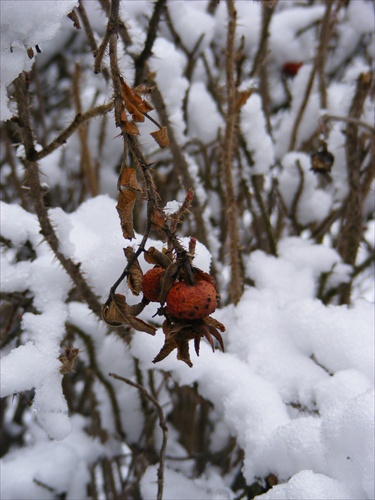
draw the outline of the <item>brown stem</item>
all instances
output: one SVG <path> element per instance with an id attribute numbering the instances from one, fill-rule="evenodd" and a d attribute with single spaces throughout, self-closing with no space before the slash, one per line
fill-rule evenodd
<path id="1" fill-rule="evenodd" d="M 48 145 L 40 151 L 29 154 L 29 159 L 36 162 L 44 158 L 49 155 L 61 146 L 66 143 L 69 137 L 73 135 L 77 131 L 81 125 L 95 117 L 104 115 L 113 109 L 114 105 L 112 101 L 110 103 L 98 106 L 89 110 L 82 114 L 77 114 L 72 123 L 62 132 Z"/>
<path id="2" fill-rule="evenodd" d="M 222 168 L 226 197 L 225 201 L 226 205 L 225 210 L 226 222 L 229 238 L 229 247 L 231 275 L 229 291 L 229 298 L 234 304 L 238 303 L 242 295 L 244 283 L 240 250 L 240 242 L 238 225 L 237 208 L 233 178 L 233 159 L 235 152 L 236 144 L 235 135 L 237 114 L 236 107 L 235 64 L 235 35 L 237 18 L 237 14 L 233 0 L 227 0 L 228 21 L 227 34 L 226 59 L 226 71 L 227 107 L 225 131 L 222 144 Z"/>
<path id="3" fill-rule="evenodd" d="M 251 73 L 251 76 L 255 76 L 259 73 L 260 78 L 259 85 L 260 94 L 261 96 L 263 109 L 266 120 L 267 128 L 268 133 L 271 135 L 272 131 L 270 116 L 271 99 L 269 94 L 268 75 L 268 71 L 266 61 L 268 49 L 269 29 L 270 24 L 277 2 L 277 0 L 270 6 L 263 2 L 262 5 L 262 23 L 259 46 L 254 61 Z"/>
<path id="4" fill-rule="evenodd" d="M 344 222 L 338 244 L 338 250 L 344 262 L 351 265 L 355 264 L 357 253 L 363 232 L 363 203 L 360 167 L 361 169 L 360 148 L 358 133 L 358 124 L 354 122 L 348 122 L 346 130 L 346 157 L 348 173 L 349 193 L 345 205 Z M 362 73 L 358 78 L 356 90 L 349 113 L 349 117 L 358 120 L 362 114 L 364 103 L 372 83 L 372 73 Z M 349 304 L 352 284 L 351 282 L 342 285 L 340 300 L 342 304 Z"/>
<path id="5" fill-rule="evenodd" d="M 94 165 L 92 159 L 88 141 L 88 127 L 81 127 L 78 129 L 78 133 L 81 149 L 81 154 L 80 163 L 83 180 L 87 182 L 87 186 L 91 195 L 96 196 L 99 191 L 98 180 L 96 176 Z M 73 76 L 73 97 L 76 110 L 78 115 L 82 114 L 82 107 L 80 95 L 80 76 L 81 72 L 79 64 L 76 64 Z"/>
<path id="6" fill-rule="evenodd" d="M 298 131 L 311 94 L 316 74 L 319 72 L 320 76 L 321 103 L 322 107 L 326 107 L 326 97 L 325 80 L 322 76 L 324 73 L 324 66 L 328 41 L 328 29 L 333 1 L 328 1 L 326 5 L 326 10 L 323 18 L 319 44 L 304 96 L 295 121 L 293 125 L 289 147 L 289 150 L 293 150 L 296 148 Z"/>
<path id="7" fill-rule="evenodd" d="M 303 192 L 304 186 L 304 173 L 301 165 L 299 160 L 296 161 L 296 166 L 298 170 L 300 177 L 300 181 L 296 193 L 292 202 L 291 211 L 290 216 L 297 234 L 300 234 L 301 226 L 298 221 L 298 206 Z"/>
<path id="8" fill-rule="evenodd" d="M 29 108 L 29 99 L 23 73 L 14 82 L 15 87 L 19 118 L 19 123 L 21 127 L 21 134 L 26 155 L 24 163 L 26 169 L 25 176 L 25 183 L 30 189 L 30 195 L 41 229 L 41 233 L 49 245 L 59 261 L 70 277 L 76 286 L 78 292 L 87 303 L 91 310 L 101 319 L 101 307 L 97 298 L 85 280 L 80 270 L 80 264 L 75 264 L 71 259 L 64 256 L 60 249 L 59 241 L 55 231 L 49 218 L 47 209 L 44 203 L 43 197 L 44 193 L 40 184 L 38 164 L 28 158 L 35 156 L 35 152 L 33 135 L 30 123 Z"/>
<path id="9" fill-rule="evenodd" d="M 375 135 L 375 127 L 372 126 L 358 119 L 351 117 L 338 116 L 336 115 L 325 114 L 321 117 L 320 121 L 321 121 L 323 125 L 328 121 L 341 121 L 358 125 L 358 127 L 361 127 L 365 129 L 370 133 Z"/>
<path id="10" fill-rule="evenodd" d="M 135 75 L 134 86 L 139 85 L 143 81 L 145 72 L 146 63 L 152 53 L 152 48 L 154 44 L 156 37 L 161 15 L 166 4 L 166 0 L 157 0 L 154 6 L 154 10 L 150 20 L 146 40 L 142 51 L 135 59 Z"/>
<path id="11" fill-rule="evenodd" d="M 98 52 L 98 48 L 92 28 L 85 8 L 84 7 L 83 0 L 79 0 L 78 12 L 84 28 L 85 32 L 86 32 L 87 40 L 91 50 L 95 57 L 95 65 L 98 64 L 98 67 L 95 66 L 95 71 L 96 73 L 100 72 L 100 68 L 102 57 L 103 59 L 104 52 L 99 58 L 97 54 Z M 109 79 L 109 74 L 107 68 L 103 68 L 105 69 L 101 70 L 103 75 L 108 82 Z"/>

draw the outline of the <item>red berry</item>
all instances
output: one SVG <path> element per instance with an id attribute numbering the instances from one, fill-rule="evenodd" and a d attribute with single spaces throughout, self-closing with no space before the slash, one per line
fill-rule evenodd
<path id="1" fill-rule="evenodd" d="M 156 267 L 151 269 L 145 273 L 142 279 L 142 291 L 144 296 L 149 300 L 153 302 L 158 302 L 159 294 L 161 290 L 161 279 L 164 274 L 165 270 L 160 267 Z"/>
<path id="2" fill-rule="evenodd" d="M 282 67 L 282 69 L 283 73 L 289 76 L 295 76 L 298 72 L 300 68 L 303 64 L 302 62 L 285 62 Z"/>
<path id="3" fill-rule="evenodd" d="M 175 318 L 184 319 L 190 319 L 194 320 L 203 318 L 215 311 L 217 304 L 217 294 L 215 286 L 210 282 L 203 280 L 199 280 L 193 286 L 183 281 L 174 284 L 168 293 L 166 300 L 166 308 L 168 313 Z"/>

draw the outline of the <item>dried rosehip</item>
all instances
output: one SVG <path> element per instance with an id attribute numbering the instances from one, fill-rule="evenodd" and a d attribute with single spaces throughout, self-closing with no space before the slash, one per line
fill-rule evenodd
<path id="1" fill-rule="evenodd" d="M 297 62 L 287 61 L 289 62 L 285 62 L 282 67 L 282 72 L 287 76 L 294 77 L 298 72 L 300 68 L 303 64 L 302 62 Z"/>
<path id="2" fill-rule="evenodd" d="M 325 144 L 315 152 L 311 154 L 311 169 L 313 172 L 324 173 L 330 173 L 332 167 L 334 163 L 334 157 L 332 153 L 327 150 L 327 146 Z"/>
<path id="3" fill-rule="evenodd" d="M 159 296 L 161 289 L 161 279 L 164 274 L 165 270 L 160 267 L 154 267 L 145 273 L 142 279 L 142 291 L 144 296 L 149 300 L 153 302 L 159 302 Z"/>
<path id="4" fill-rule="evenodd" d="M 203 318 L 215 311 L 217 304 L 217 293 L 214 284 L 204 280 L 199 280 L 193 285 L 189 285 L 186 281 L 181 281 L 173 285 L 166 298 L 166 310 L 173 317 L 181 319 L 189 319 L 193 320 Z"/>

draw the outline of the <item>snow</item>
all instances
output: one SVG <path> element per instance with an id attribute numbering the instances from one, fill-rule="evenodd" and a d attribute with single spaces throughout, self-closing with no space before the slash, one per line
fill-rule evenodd
<path id="1" fill-rule="evenodd" d="M 188 2 L 171 2 L 168 7 L 171 18 L 177 32 L 181 34 L 182 43 L 189 53 L 192 53 L 197 47 L 199 42 L 198 52 L 209 45 L 211 43 L 213 36 L 215 23 L 214 19 L 201 8 L 204 4 L 203 2 L 191 0 Z"/>
<path id="2" fill-rule="evenodd" d="M 51 493 L 37 482 L 38 481 L 52 488 L 56 494 L 66 492 L 68 497 L 77 499 L 86 497 L 86 482 L 89 478 L 88 465 L 94 463 L 97 458 L 104 453 L 104 449 L 97 440 L 90 438 L 84 431 L 85 420 L 76 414 L 72 419 L 72 433 L 62 441 L 52 441 L 40 438 L 38 442 L 30 446 L 21 453 L 14 451 L 7 456 L 2 462 L 1 498 L 8 499 L 21 499 L 28 500 L 51 499 Z"/>
<path id="3" fill-rule="evenodd" d="M 256 498 L 294 500 L 371 500 L 374 494 L 374 333 L 373 274 L 354 286 L 352 306 L 325 304 L 317 298 L 322 276 L 327 274 L 327 290 L 349 280 L 353 267 L 343 263 L 330 238 L 313 241 L 308 230 L 295 237 L 285 227 L 275 256 L 258 249 L 242 256 L 247 286 L 237 306 L 225 303 L 226 293 L 213 317 L 225 324 L 224 353 L 202 341 L 199 358 L 191 348 L 192 369 L 177 359 L 174 353 L 156 365 L 151 362 L 165 341 L 155 303 L 146 307 L 140 317 L 158 327 L 155 337 L 138 331 L 123 340 L 108 329 L 77 296 L 75 287 L 41 234 L 37 217 L 16 203 L 0 203 L 1 231 L 6 244 L 2 248 L 0 286 L 5 294 L 21 293 L 33 305 L 22 314 L 20 335 L 10 341 L 1 352 L 1 396 L 9 398 L 4 421 L 14 412 L 23 393 L 32 392 L 32 407 L 23 416 L 27 431 L 19 448 L 13 447 L 2 459 L 1 497 L 5 499 L 51 499 L 65 494 L 68 499 L 86 498 L 92 468 L 102 457 L 120 457 L 127 445 L 137 447 L 143 438 L 145 417 L 137 389 L 109 377 L 110 371 L 137 381 L 140 375 L 148 388 L 152 374 L 158 398 L 167 417 L 173 404 L 166 384 L 193 387 L 214 407 L 207 453 L 220 452 L 231 437 L 245 454 L 241 471 L 248 486 L 274 473 L 280 483 Z M 241 109 L 238 121 L 255 164 L 235 179 L 238 183 L 254 174 L 265 176 L 265 182 L 276 180 L 285 210 L 304 228 L 321 223 L 348 194 L 344 122 L 330 122 L 326 140 L 336 159 L 328 186 L 311 171 L 309 150 L 299 148 L 316 133 L 322 114 L 347 115 L 359 73 L 369 69 L 364 57 L 356 56 L 338 80 L 327 83 L 328 109 L 322 111 L 316 81 L 300 126 L 294 151 L 289 151 L 291 132 L 310 77 L 316 46 L 314 26 L 324 15 L 325 5 L 300 6 L 300 2 L 280 2 L 271 22 L 269 45 L 270 81 L 276 78 L 280 87 L 270 88 L 272 106 L 281 105 L 285 95 L 278 74 L 283 63 L 292 60 L 304 62 L 296 77 L 286 84 L 291 95 L 290 106 L 275 113 L 272 137 L 268 134 L 260 96 L 255 91 Z M 161 26 L 148 65 L 164 98 L 176 139 L 180 144 L 208 232 L 211 251 L 197 240 L 194 265 L 209 273 L 214 260 L 220 284 L 229 282 L 229 267 L 217 257 L 226 251 L 219 246 L 222 207 L 219 194 L 206 188 L 204 170 L 190 146 L 198 141 L 205 146 L 208 158 L 215 158 L 209 145 L 223 132 L 224 121 L 210 89 L 210 83 L 200 56 L 207 57 L 220 96 L 226 68 L 213 66 L 211 48 L 215 45 L 220 58 L 226 46 L 226 4 L 221 1 L 213 15 L 207 12 L 208 1 L 168 2 L 169 15 L 185 49 L 191 53 L 202 35 L 191 80 L 185 70 L 189 57 L 173 40 L 164 22 Z M 59 207 L 49 208 L 49 216 L 59 240 L 59 252 L 78 265 L 99 301 L 104 302 L 112 285 L 126 265 L 116 205 L 116 171 L 122 155 L 121 144 L 110 115 L 102 152 L 106 168 L 100 171 L 101 195 L 85 200 L 70 212 Z M 32 69 L 25 49 L 44 43 L 55 53 L 67 32 L 66 14 L 79 3 L 75 0 L 33 1 L 1 1 L 1 119 L 11 119 L 13 102 L 8 103 L 7 90 L 20 72 Z M 170 422 L 164 485 L 164 499 L 233 499 L 239 495 L 230 489 L 240 466 L 226 476 L 213 464 L 197 479 L 193 460 L 176 460 L 187 453 L 174 426 Z M 80 349 L 79 360 L 93 376 L 93 405 L 105 437 L 102 442 L 89 436 L 90 418 L 70 411 L 63 391 L 60 355 L 68 341 L 67 324 L 75 331 L 74 346 Z M 373 3 L 356 1 L 343 8 L 337 31 L 337 45 L 328 56 L 328 68 L 335 69 L 362 37 L 370 37 L 374 27 Z M 119 60 L 129 81 L 134 72 L 130 53 L 142 50 L 154 2 L 123 1 L 120 8 L 134 43 Z M 67 145 L 40 162 L 42 181 L 52 188 L 65 187 L 72 172 L 77 173 L 79 141 L 73 136 Z M 261 24 L 260 2 L 238 2 L 237 47 L 244 35 L 243 50 L 249 58 L 255 56 Z M 84 106 L 89 106 L 94 96 L 103 103 L 111 89 L 88 78 L 81 93 Z M 140 483 L 142 498 L 156 498 L 158 465 L 148 465 Z M 87 6 L 99 41 L 105 21 L 88 1 Z M 173 214 L 180 208 L 183 196 L 176 201 L 160 200 L 166 214 Z M 96 154 L 100 123 L 90 124 L 90 146 Z M 14 144 L 16 166 L 21 176 L 24 147 Z M 372 101 L 367 100 L 361 119 L 372 126 Z M 123 282 L 118 289 L 134 304 L 137 300 Z M 374 226 L 370 221 L 365 232 L 366 239 L 373 242 Z M 119 418 L 116 422 L 111 394 L 117 395 Z M 162 434 L 157 424 L 152 437 L 160 447 Z M 64 111 L 58 124 L 71 122 L 72 113 Z M 147 245 L 162 249 L 163 242 L 149 237 Z M 130 244 L 136 251 L 143 237 L 138 233 Z M 359 264 L 369 255 L 362 243 L 359 252 Z M 243 220 L 248 228 L 254 214 L 243 211 Z M 119 440 L 118 425 L 122 426 L 128 444 Z M 141 255 L 138 262 L 143 270 L 151 268 Z M 33 257 L 19 257 L 26 244 Z M 178 239 L 188 249 L 190 234 Z M 220 169 L 212 166 L 215 183 Z M 58 78 L 51 67 L 51 82 Z M 80 379 L 74 387 L 84 390 Z M 370 293 L 364 286 L 371 281 Z"/>
<path id="4" fill-rule="evenodd" d="M 2 0 L 0 4 L 1 12 L 1 46 L 0 50 L 1 60 L 1 68 L 0 91 L 1 95 L 0 112 L 0 120 L 7 120 L 12 117 L 12 113 L 8 106 L 7 92 L 6 87 L 23 71 L 30 71 L 32 63 L 27 54 L 27 49 L 36 45 L 40 45 L 52 39 L 60 28 L 64 17 L 78 4 L 77 0 L 57 0 L 50 2 L 39 0 L 31 2 L 27 0 L 19 0 L 15 2 L 11 0 Z"/>
<path id="5" fill-rule="evenodd" d="M 311 161 L 309 156 L 304 153 L 299 153 L 292 152 L 285 154 L 282 160 L 283 170 L 279 177 L 279 187 L 288 210 L 291 211 L 292 207 L 302 183 L 302 190 L 296 210 L 297 221 L 303 225 L 307 225 L 313 222 L 322 220 L 328 215 L 332 205 L 332 200 L 331 193 L 320 189 L 318 184 L 319 180 L 315 174 L 311 171 Z"/>
<path id="6" fill-rule="evenodd" d="M 223 120 L 218 111 L 215 103 L 211 95 L 207 90 L 203 82 L 194 82 L 189 89 L 188 102 L 188 124 L 189 134 L 192 138 L 196 138 L 204 143 L 208 143 L 216 139 L 218 128 L 223 126 Z"/>
<path id="7" fill-rule="evenodd" d="M 261 106 L 261 100 L 259 95 L 253 94 L 248 100 L 241 110 L 241 124 L 247 146 L 253 157 L 254 165 L 251 169 L 251 174 L 254 175 L 266 174 L 274 163 L 274 149 L 272 141 L 266 130 L 266 123 Z M 263 144 L 262 148 L 257 147 L 259 144 Z"/>
<path id="8" fill-rule="evenodd" d="M 180 473 L 167 468 L 165 471 L 165 486 L 162 497 L 166 500 L 174 500 L 177 498 L 183 500 L 230 500 L 234 498 L 232 492 L 224 484 L 220 476 L 216 475 L 203 481 L 198 480 L 190 480 Z M 142 498 L 149 499 L 157 497 L 157 468 L 154 466 L 150 466 L 143 477 L 141 483 L 141 490 Z"/>
<path id="9" fill-rule="evenodd" d="M 185 58 L 182 53 L 177 50 L 174 44 L 163 38 L 158 38 L 155 42 L 153 49 L 153 57 L 149 60 L 150 69 L 156 73 L 155 79 L 159 90 L 163 96 L 169 113 L 170 121 L 179 142 L 183 142 L 184 130 L 184 123 L 182 105 L 185 93 L 189 85 L 188 81 L 183 75 L 183 69 L 185 62 Z"/>
<path id="10" fill-rule="evenodd" d="M 275 486 L 268 492 L 260 496 L 255 497 L 256 499 L 269 500 L 313 500 L 317 499 L 336 500 L 350 500 L 354 498 L 351 494 L 349 489 L 342 485 L 340 482 L 322 474 L 316 473 L 310 470 L 304 470 L 291 478 L 287 483 Z"/>

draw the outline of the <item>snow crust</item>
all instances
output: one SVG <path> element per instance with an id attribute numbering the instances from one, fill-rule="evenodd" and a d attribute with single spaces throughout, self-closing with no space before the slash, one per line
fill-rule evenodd
<path id="1" fill-rule="evenodd" d="M 228 327 L 225 335 L 226 353 L 211 353 L 208 345 L 202 344 L 200 358 L 194 357 L 194 369 L 189 368 L 170 355 L 158 369 L 169 370 L 180 384 L 198 383 L 200 393 L 214 404 L 229 433 L 235 436 L 245 452 L 244 476 L 249 483 L 272 472 L 288 482 L 265 495 L 289 495 L 303 498 L 326 491 L 329 498 L 343 498 L 350 491 L 348 498 L 373 498 L 373 442 L 374 432 L 373 405 L 374 341 L 373 336 L 374 306 L 362 299 L 349 309 L 343 306 L 325 306 L 314 298 L 317 279 L 321 272 L 327 272 L 340 261 L 334 250 L 296 238 L 287 238 L 280 242 L 278 258 L 256 251 L 249 257 L 246 268 L 256 287 L 247 289 L 237 307 L 229 306 L 216 311 L 215 316 Z M 34 410 L 39 423 L 49 435 L 63 443 L 72 427 L 61 388 L 58 355 L 60 342 L 64 334 L 64 322 L 68 318 L 84 330 L 89 331 L 100 348 L 100 365 L 105 371 L 116 370 L 123 375 L 127 356 L 136 356 L 144 369 L 153 367 L 151 361 L 164 341 L 161 331 L 154 338 L 140 332 L 134 335 L 130 348 L 113 364 L 121 342 L 108 337 L 82 304 L 72 305 L 68 312 L 64 300 L 72 285 L 38 234 L 38 225 L 30 214 L 19 207 L 3 204 L 2 216 L 16 210 L 20 230 L 16 233 L 5 224 L 4 236 L 19 244 L 28 236 L 35 244 L 37 258 L 11 267 L 24 278 L 18 282 L 19 290 L 32 290 L 42 314 L 25 313 L 23 324 L 26 342 L 3 357 L 1 382 L 3 396 L 35 388 Z M 65 250 L 74 261 L 82 261 L 82 269 L 97 293 L 104 296 L 123 262 L 115 201 L 106 196 L 100 196 L 86 202 L 75 212 L 54 217 L 54 223 L 64 240 Z M 204 245 L 198 244 L 196 265 L 208 272 L 211 257 Z M 213 492 L 189 484 L 188 497 L 212 498 Z M 135 406 L 134 420 L 127 418 L 126 427 L 135 436 L 142 430 Z M 118 383 L 125 404 L 133 405 L 132 389 Z M 153 486 L 151 468 L 141 482 L 146 493 Z M 173 499 L 176 472 L 171 471 L 170 487 Z M 2 287 L 7 286 L 9 275 L 2 273 Z M 105 398 L 103 390 L 98 387 L 98 399 Z M 111 413 L 102 417 L 111 426 Z M 308 483 L 303 481 L 303 474 L 307 475 Z"/>

